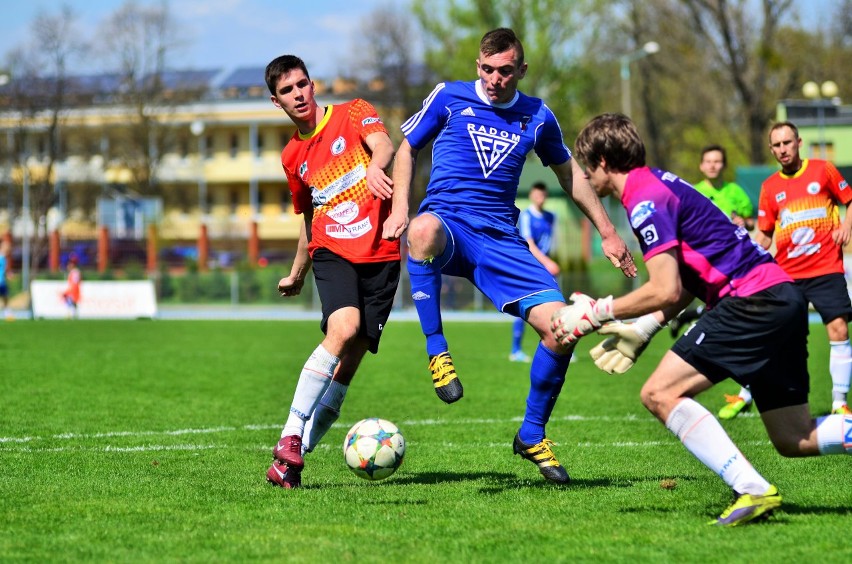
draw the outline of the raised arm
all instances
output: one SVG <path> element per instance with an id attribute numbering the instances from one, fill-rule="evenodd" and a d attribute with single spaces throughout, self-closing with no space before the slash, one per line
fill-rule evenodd
<path id="1" fill-rule="evenodd" d="M 638 274 L 633 258 L 624 241 L 618 234 L 603 206 L 575 159 L 570 159 L 564 163 L 557 165 L 551 165 L 561 187 L 569 195 L 579 208 L 590 220 L 602 237 L 602 246 L 605 256 L 628 277 L 634 277 Z"/>

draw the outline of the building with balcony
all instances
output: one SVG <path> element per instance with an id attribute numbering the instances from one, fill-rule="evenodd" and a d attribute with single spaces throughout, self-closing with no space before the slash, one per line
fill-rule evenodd
<path id="1" fill-rule="evenodd" d="M 141 106 L 127 103 L 121 95 L 122 86 L 118 76 L 70 77 L 67 108 L 61 110 L 54 128 L 55 158 L 48 159 L 52 112 L 44 109 L 25 115 L 9 103 L 12 84 L 0 87 L 0 234 L 10 231 L 16 241 L 32 230 L 58 231 L 64 243 L 97 239 L 99 227 L 106 226 L 113 238 L 144 239 L 150 224 L 156 225 L 158 239 L 166 246 L 194 245 L 203 226 L 213 248 L 244 250 L 249 234 L 255 232 L 267 250 L 294 251 L 302 219 L 293 213 L 287 183 L 280 162 L 280 152 L 296 130 L 293 122 L 270 102 L 263 67 L 238 69 L 231 72 L 216 70 L 172 72 L 161 75 L 164 102 Z M 28 226 L 22 214 L 22 192 L 25 185 L 47 177 L 56 194 L 47 214 Z M 360 88 L 354 81 L 338 80 L 329 85 L 316 79 L 318 102 L 327 106 L 359 95 L 368 99 L 372 83 Z M 129 158 L 127 149 L 141 134 L 149 137 L 147 159 Z M 134 188 L 136 167 L 147 166 L 150 177 L 144 194 Z M 148 124 L 142 126 L 139 111 L 143 111 Z"/>

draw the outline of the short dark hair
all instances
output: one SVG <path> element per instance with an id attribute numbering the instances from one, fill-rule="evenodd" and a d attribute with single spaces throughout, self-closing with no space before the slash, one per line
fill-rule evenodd
<path id="1" fill-rule="evenodd" d="M 546 192 L 547 190 L 547 185 L 542 181 L 537 181 L 531 184 L 530 190 L 542 190 Z"/>
<path id="2" fill-rule="evenodd" d="M 781 129 L 785 127 L 789 127 L 793 132 L 796 139 L 799 139 L 799 132 L 797 126 L 793 123 L 789 121 L 784 121 L 773 124 L 769 131 L 769 136 L 771 139 L 771 134 L 776 130 Z"/>
<path id="3" fill-rule="evenodd" d="M 512 29 L 506 28 L 497 28 L 486 33 L 482 38 L 480 44 L 480 52 L 487 56 L 503 53 L 514 47 L 518 60 L 516 64 L 520 66 L 524 61 L 524 50 L 521 42 Z"/>
<path id="4" fill-rule="evenodd" d="M 723 166 L 726 166 L 727 164 L 726 150 L 722 146 L 718 144 L 712 144 L 705 146 L 701 151 L 702 161 L 705 154 L 713 151 L 717 151 L 721 153 L 722 157 Z"/>
<path id="5" fill-rule="evenodd" d="M 619 113 L 606 113 L 593 118 L 583 129 L 578 136 L 575 145 L 575 152 L 579 161 L 594 170 L 600 166 L 602 158 L 606 158 L 607 168 L 615 172 L 627 172 L 645 165 L 646 150 L 643 142 L 634 124 L 629 117 Z"/>
<path id="6" fill-rule="evenodd" d="M 276 87 L 278 82 L 282 76 L 297 68 L 303 71 L 306 77 L 310 79 L 309 73 L 303 60 L 294 55 L 282 55 L 272 60 L 267 66 L 265 72 L 265 80 L 269 90 L 272 95 L 276 95 Z"/>

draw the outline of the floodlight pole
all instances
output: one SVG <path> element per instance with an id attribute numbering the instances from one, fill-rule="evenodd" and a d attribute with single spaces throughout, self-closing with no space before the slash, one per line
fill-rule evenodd
<path id="1" fill-rule="evenodd" d="M 818 140 L 820 151 L 820 156 L 823 160 L 827 159 L 827 151 L 825 135 L 825 105 L 834 103 L 832 101 L 838 94 L 838 85 L 833 81 L 829 80 L 819 84 L 813 81 L 808 81 L 803 85 L 802 90 L 805 97 L 813 100 L 816 105 L 817 109 Z"/>
<path id="2" fill-rule="evenodd" d="M 636 51 L 627 54 L 620 57 L 621 99 L 622 113 L 629 117 L 632 114 L 630 88 L 630 63 L 652 54 L 657 53 L 660 49 L 659 43 L 653 41 L 649 41 Z"/>
<path id="3" fill-rule="evenodd" d="M 23 193 L 22 200 L 22 262 L 21 266 L 22 288 L 24 291 L 29 292 L 30 273 L 30 247 L 31 249 L 30 232 L 31 215 L 30 206 L 30 181 L 27 162 L 28 159 L 26 153 L 21 157 L 22 167 L 22 189 Z"/>
<path id="4" fill-rule="evenodd" d="M 191 123 L 190 128 L 191 132 L 198 140 L 198 187 L 199 207 L 202 223 L 206 223 L 207 211 L 207 187 L 206 178 L 204 172 L 204 160 L 206 157 L 206 138 L 204 134 L 205 128 L 205 123 L 199 119 Z"/>

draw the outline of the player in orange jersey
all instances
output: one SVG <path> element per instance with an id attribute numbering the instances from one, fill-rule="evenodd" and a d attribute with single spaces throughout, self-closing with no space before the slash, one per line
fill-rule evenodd
<path id="1" fill-rule="evenodd" d="M 81 297 L 81 293 L 80 288 L 82 279 L 80 271 L 78 267 L 78 259 L 75 254 L 71 254 L 68 259 L 67 266 L 68 273 L 67 276 L 67 286 L 62 296 L 68 309 L 68 318 L 76 318 L 78 315 L 78 307 Z"/>
<path id="2" fill-rule="evenodd" d="M 407 219 L 407 203 L 393 194 L 391 178 L 385 172 L 393 160 L 394 147 L 381 120 L 372 105 L 360 99 L 321 108 L 315 98 L 314 85 L 302 60 L 294 55 L 281 55 L 268 64 L 265 77 L 273 105 L 283 110 L 298 128 L 282 152 L 282 164 L 289 184 L 295 213 L 304 215 L 297 252 L 289 276 L 281 279 L 277 287 L 282 297 L 300 294 L 308 270 L 312 267 L 322 306 L 321 328 L 326 336 L 309 357 L 300 374 L 287 420 L 273 452 L 274 461 L 267 473 L 268 482 L 286 488 L 300 487 L 305 453 L 312 450 L 335 421 L 349 385 L 366 351 L 376 354 L 383 329 L 390 314 L 400 275 L 400 240 L 382 239 L 382 229 L 394 206 Z"/>
<path id="3" fill-rule="evenodd" d="M 792 278 L 819 314 L 826 327 L 830 344 L 829 370 L 832 378 L 832 413 L 851 414 L 847 400 L 852 372 L 852 348 L 849 341 L 848 324 L 852 308 L 844 274 L 843 248 L 852 238 L 852 213 L 848 212 L 852 198 L 852 190 L 832 162 L 815 159 L 801 159 L 800 152 L 802 142 L 795 124 L 785 121 L 773 125 L 769 133 L 770 150 L 782 169 L 765 180 L 760 192 L 756 241 L 768 250 L 775 235 L 776 261 Z M 736 407 L 742 403 L 740 397 L 733 396 L 726 407 Z M 838 205 L 847 206 L 845 218 L 841 223 Z"/>

